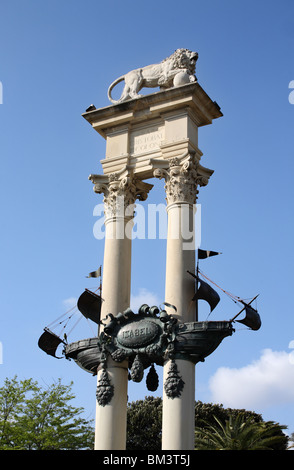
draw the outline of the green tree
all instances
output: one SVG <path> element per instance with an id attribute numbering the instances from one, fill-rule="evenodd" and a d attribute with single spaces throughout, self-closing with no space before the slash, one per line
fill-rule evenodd
<path id="1" fill-rule="evenodd" d="M 126 450 L 161 450 L 162 419 L 162 398 L 149 396 L 143 400 L 139 400 L 128 404 L 127 415 L 127 439 Z"/>
<path id="2" fill-rule="evenodd" d="M 71 390 L 73 384 L 63 386 L 60 380 L 44 389 L 31 379 L 19 381 L 16 376 L 12 379 L 6 379 L 0 390 L 0 450 L 68 450 L 89 449 L 93 448 L 94 434 L 91 422 L 79 416 L 84 412 L 84 408 L 77 408 L 71 405 L 70 401 L 75 397 Z"/>
<path id="3" fill-rule="evenodd" d="M 240 421 L 246 422 L 247 425 L 252 424 L 255 429 L 259 430 L 263 433 L 265 432 L 265 428 L 267 428 L 267 432 L 271 433 L 271 450 L 287 450 L 288 438 L 283 431 L 287 427 L 271 421 L 267 422 L 264 421 L 261 415 L 254 412 L 243 409 L 238 409 L 224 408 L 223 405 L 207 403 L 203 403 L 200 401 L 195 402 L 195 431 L 206 430 L 209 426 L 214 428 L 216 424 L 216 420 L 220 422 L 225 427 L 227 422 L 231 421 L 242 422 Z"/>
<path id="4" fill-rule="evenodd" d="M 263 420 L 261 415 L 254 412 L 243 409 L 224 408 L 222 404 L 204 403 L 200 401 L 195 401 L 195 427 L 199 428 L 205 427 L 206 423 L 215 424 L 215 418 L 217 418 L 223 423 L 231 416 L 242 416 L 245 420 L 249 420 L 252 422 L 262 422 Z"/>
<path id="5" fill-rule="evenodd" d="M 207 423 L 205 427 L 196 429 L 195 432 L 195 450 L 273 450 L 278 445 L 285 445 L 287 438 L 279 433 L 277 433 L 277 429 L 285 428 L 271 422 L 255 422 L 252 420 L 245 420 L 242 414 L 233 415 L 231 414 L 224 424 L 219 418 L 215 418 L 216 424 Z"/>
<path id="6" fill-rule="evenodd" d="M 197 443 L 196 448 L 198 448 L 198 437 L 202 437 L 206 431 L 212 432 L 214 430 L 222 433 L 225 429 L 229 442 L 229 429 L 237 435 L 239 440 L 245 441 L 245 436 L 249 437 L 249 424 L 251 433 L 255 432 L 255 439 L 257 434 L 259 438 L 259 446 L 268 446 L 274 450 L 286 450 L 288 438 L 283 432 L 284 426 L 271 422 L 264 422 L 261 415 L 254 412 L 243 409 L 235 409 L 225 408 L 221 405 L 213 404 L 208 404 L 197 401 L 195 404 L 195 429 L 197 437 Z M 127 450 L 161 450 L 162 403 L 162 399 L 149 396 L 143 400 L 139 400 L 128 404 L 127 425 Z M 237 445 L 231 439 L 230 446 Z M 227 429 L 228 426 L 231 420 L 231 428 Z M 253 444 L 257 447 L 257 442 Z"/>

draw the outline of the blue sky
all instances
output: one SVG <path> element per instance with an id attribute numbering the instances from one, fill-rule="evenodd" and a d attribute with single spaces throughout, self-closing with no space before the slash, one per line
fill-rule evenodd
<path id="1" fill-rule="evenodd" d="M 291 0 L 248 2 L 222 0 L 167 2 L 151 0 L 141 6 L 128 0 L 107 2 L 88 0 L 37 1 L 3 0 L 1 4 L 0 27 L 0 79 L 4 95 L 0 107 L 1 280 L 0 340 L 2 347 L 1 381 L 16 374 L 20 379 L 32 377 L 45 385 L 60 377 L 65 384 L 73 380 L 77 404 L 84 407 L 88 417 L 94 417 L 96 379 L 80 369 L 71 361 L 53 359 L 38 349 L 37 342 L 43 328 L 64 313 L 85 288 L 95 288 L 98 284 L 84 277 L 103 262 L 104 242 L 93 236 L 94 206 L 102 201 L 102 197 L 94 194 L 87 175 L 102 172 L 100 161 L 105 156 L 105 142 L 80 115 L 93 102 L 97 108 L 108 106 L 107 88 L 114 79 L 131 69 L 161 61 L 181 46 L 198 52 L 197 79 L 208 95 L 220 105 L 224 116 L 199 131 L 199 147 L 203 153 L 202 164 L 215 171 L 208 186 L 200 189 L 198 202 L 201 206 L 201 248 L 223 252 L 221 256 L 202 261 L 201 268 L 213 280 L 236 295 L 246 298 L 259 294 L 257 305 L 264 325 L 257 333 L 239 327 L 233 336 L 224 340 L 217 351 L 196 367 L 196 399 L 257 411 L 266 419 L 288 425 L 290 432 L 294 432 L 294 361 L 290 344 L 294 339 L 292 303 L 293 266 L 293 209 L 294 105 L 289 102 L 289 82 L 294 79 L 294 6 Z M 132 305 L 164 301 L 165 240 L 135 240 L 133 244 L 132 275 Z M 213 319 L 230 319 L 236 307 L 226 300 L 215 309 Z M 72 333 L 71 341 L 93 336 L 93 331 L 83 318 Z M 144 381 L 140 385 L 129 382 L 129 400 L 140 399 L 149 394 Z M 148 203 L 164 203 L 163 181 L 152 180 L 155 186 L 148 199 Z M 162 382 L 154 395 L 161 395 Z"/>

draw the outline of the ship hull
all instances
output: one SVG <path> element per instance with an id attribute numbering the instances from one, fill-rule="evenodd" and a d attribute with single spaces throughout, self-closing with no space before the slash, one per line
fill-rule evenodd
<path id="1" fill-rule="evenodd" d="M 176 327 L 172 351 L 172 356 L 176 358 L 182 358 L 190 361 L 196 364 L 201 361 L 204 361 L 206 357 L 213 353 L 225 337 L 231 336 L 234 330 L 231 323 L 227 321 L 206 321 L 204 322 L 195 322 L 180 324 Z M 83 369 L 95 375 L 99 366 L 102 361 L 102 354 L 98 338 L 90 338 L 68 344 L 65 348 L 64 352 L 66 359 L 72 359 Z M 165 361 L 170 355 L 170 349 L 169 354 L 165 354 L 158 357 L 147 358 L 143 362 L 145 368 L 149 367 L 153 362 L 159 365 L 163 365 Z"/>

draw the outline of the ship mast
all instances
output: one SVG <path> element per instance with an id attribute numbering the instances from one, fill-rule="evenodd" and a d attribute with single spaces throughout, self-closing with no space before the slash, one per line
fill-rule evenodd
<path id="1" fill-rule="evenodd" d="M 195 293 L 196 295 L 195 312 L 196 322 L 198 322 L 198 300 L 197 296 L 198 288 L 199 268 L 199 258 L 197 253 L 197 257 L 196 274 L 196 289 Z M 197 252 L 198 254 L 198 249 Z"/>

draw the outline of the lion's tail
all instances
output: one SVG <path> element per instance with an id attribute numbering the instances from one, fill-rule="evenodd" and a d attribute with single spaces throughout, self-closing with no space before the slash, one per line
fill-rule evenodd
<path id="1" fill-rule="evenodd" d="M 121 101 L 121 97 L 119 100 L 114 100 L 111 95 L 111 92 L 114 87 L 119 83 L 124 80 L 125 76 L 124 74 L 123 76 L 122 76 L 118 78 L 109 86 L 108 91 L 108 96 L 109 100 L 113 103 L 117 103 Z"/>

